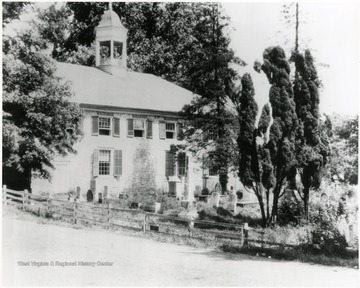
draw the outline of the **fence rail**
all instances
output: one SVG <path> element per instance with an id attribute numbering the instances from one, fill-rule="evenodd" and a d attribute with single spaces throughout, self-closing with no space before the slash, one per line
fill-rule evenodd
<path id="1" fill-rule="evenodd" d="M 36 210 L 40 215 L 40 209 L 49 215 L 60 215 L 69 219 L 74 223 L 81 221 L 90 221 L 104 226 L 108 229 L 115 226 L 132 229 L 141 230 L 145 233 L 154 231 L 163 233 L 176 235 L 180 237 L 190 237 L 196 239 L 204 239 L 199 236 L 214 236 L 216 240 L 229 239 L 235 241 L 239 241 L 241 245 L 247 245 L 249 242 L 273 245 L 294 246 L 284 244 L 252 239 L 248 238 L 248 228 L 247 223 L 240 225 L 188 219 L 146 212 L 141 210 L 125 209 L 114 207 L 110 204 L 94 205 L 94 204 L 71 202 L 61 199 L 51 198 L 43 196 L 30 194 L 27 190 L 21 191 L 16 191 L 8 188 L 4 185 L 2 194 L 3 204 L 19 206 L 26 210 Z M 170 233 L 170 228 L 175 229 L 173 228 L 182 229 L 183 235 L 178 233 Z M 136 219 L 123 216 L 127 213 L 137 214 Z M 231 233 L 223 231 L 225 229 L 231 230 Z"/>

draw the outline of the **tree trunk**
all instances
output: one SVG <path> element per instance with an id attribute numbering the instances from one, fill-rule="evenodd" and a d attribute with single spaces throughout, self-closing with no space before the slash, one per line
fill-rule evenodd
<path id="1" fill-rule="evenodd" d="M 263 225 L 262 223 L 263 228 L 266 228 L 267 226 L 267 218 L 265 213 L 265 209 L 263 201 L 262 196 L 258 195 L 255 196 L 257 196 L 260 207 L 262 219 L 262 221 Z"/>
<path id="2" fill-rule="evenodd" d="M 267 208 L 266 206 L 267 217 L 267 221 L 270 217 L 270 213 L 269 200 L 270 200 L 269 197 L 269 190 L 267 190 L 266 193 L 266 202 Z"/>
<path id="3" fill-rule="evenodd" d="M 304 209 L 305 219 L 308 220 L 309 220 L 309 201 L 310 187 L 304 187 L 303 191 L 304 199 L 303 197 L 304 205 Z"/>
<path id="4" fill-rule="evenodd" d="M 272 212 L 271 219 L 271 223 L 275 224 L 277 222 L 278 214 L 278 203 L 280 192 L 278 187 L 275 187 L 273 191 L 274 196 L 273 201 Z"/>

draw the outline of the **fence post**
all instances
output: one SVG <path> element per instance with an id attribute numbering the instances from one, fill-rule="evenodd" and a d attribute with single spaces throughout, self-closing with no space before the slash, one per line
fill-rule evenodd
<path id="1" fill-rule="evenodd" d="M 244 245 L 247 246 L 248 244 L 248 223 L 244 223 L 243 227 L 244 233 L 243 232 L 244 236 Z"/>
<path id="2" fill-rule="evenodd" d="M 77 218 L 76 213 L 77 204 L 75 201 L 73 206 L 74 210 L 73 215 L 74 220 L 74 224 L 78 223 L 77 222 Z"/>
<path id="3" fill-rule="evenodd" d="M 5 185 L 3 185 L 3 202 L 6 207 L 7 203 L 7 199 L 6 195 L 7 191 L 5 190 L 7 190 L 7 186 Z"/>
<path id="4" fill-rule="evenodd" d="M 107 211 L 107 215 L 108 213 L 107 218 L 107 227 L 109 231 L 110 229 L 110 211 L 111 207 L 110 206 L 110 201 L 108 204 Z"/>
<path id="5" fill-rule="evenodd" d="M 188 224 L 189 238 L 192 237 L 192 232 L 194 228 L 194 223 L 191 219 Z"/>
<path id="6" fill-rule="evenodd" d="M 24 203 L 23 201 L 24 205 L 23 203 L 24 210 L 26 208 L 29 203 L 28 203 L 29 201 L 28 200 L 29 198 L 28 191 L 26 188 L 24 191 L 24 198 L 26 199 L 23 199 Z"/>
<path id="7" fill-rule="evenodd" d="M 146 229 L 148 218 L 146 211 L 144 214 L 143 221 L 143 232 L 146 233 Z"/>
<path id="8" fill-rule="evenodd" d="M 50 210 L 51 200 L 49 197 L 47 200 L 47 211 L 49 217 L 50 215 Z"/>

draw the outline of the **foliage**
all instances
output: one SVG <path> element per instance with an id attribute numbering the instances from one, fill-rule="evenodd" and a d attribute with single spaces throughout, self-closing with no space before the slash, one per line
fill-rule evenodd
<path id="1" fill-rule="evenodd" d="M 295 201 L 286 199 L 282 199 L 284 200 L 280 202 L 278 215 L 280 224 L 290 224 L 288 223 L 298 224 L 298 221 L 295 216 L 300 216 L 301 214 L 301 206 Z"/>
<path id="2" fill-rule="evenodd" d="M 265 73 L 271 86 L 269 94 L 270 103 L 272 108 L 272 116 L 273 122 L 270 128 L 269 140 L 265 146 L 264 158 L 266 163 L 264 166 L 267 171 L 274 173 L 267 177 L 268 181 L 262 181 L 272 189 L 273 196 L 273 202 L 271 216 L 273 222 L 277 222 L 278 210 L 278 202 L 283 193 L 284 188 L 288 185 L 288 181 L 293 170 L 297 163 L 296 159 L 295 132 L 297 131 L 298 121 L 295 109 L 296 109 L 291 81 L 290 80 L 290 66 L 286 58 L 285 53 L 281 47 L 269 47 L 264 51 L 263 56 L 264 63 L 259 68 L 257 63 L 258 68 Z"/>
<path id="3" fill-rule="evenodd" d="M 51 174 L 48 169 L 53 167 L 52 162 L 57 155 L 64 155 L 77 152 L 72 148 L 74 144 L 81 135 L 80 127 L 81 111 L 77 105 L 69 102 L 72 93 L 70 85 L 55 76 L 55 66 L 53 60 L 45 55 L 46 41 L 40 37 L 36 29 L 29 29 L 13 37 L 7 35 L 3 35 L 3 167 L 10 168 L 27 175 L 32 171 L 41 177 L 51 179 Z M 26 187 L 30 187 L 29 182 Z"/>
<path id="4" fill-rule="evenodd" d="M 3 28 L 12 21 L 19 18 L 26 6 L 30 4 L 29 2 L 2 2 L 2 14 L 3 24 Z"/>
<path id="5" fill-rule="evenodd" d="M 354 185 L 358 184 L 358 116 L 346 118 L 338 115 L 333 115 L 330 117 L 333 124 L 333 136 L 330 143 L 332 154 L 329 164 L 329 167 L 327 176 L 332 182 L 338 183 Z"/>
<path id="6" fill-rule="evenodd" d="M 242 224 L 241 220 L 233 216 L 231 212 L 221 207 L 216 208 L 206 207 L 205 208 L 201 210 L 198 212 L 198 216 L 199 220 L 211 221 L 215 222 L 233 224 Z"/>
<path id="7" fill-rule="evenodd" d="M 318 90 L 321 84 L 318 78 L 314 60 L 311 54 L 307 49 L 303 55 L 295 49 L 291 58 L 295 63 L 294 98 L 296 105 L 296 111 L 299 123 L 296 136 L 298 164 L 296 168 L 302 182 L 301 188 L 296 187 L 301 193 L 304 204 L 305 216 L 308 217 L 308 210 L 310 190 L 319 188 L 321 181 L 323 167 L 327 164 L 330 153 L 329 140 L 326 133 L 321 133 L 320 129 L 319 104 L 319 94 Z"/>
<path id="8" fill-rule="evenodd" d="M 181 211 L 185 209 L 181 207 L 180 201 L 179 201 L 174 197 L 170 197 L 167 195 L 163 193 L 161 194 L 162 193 L 158 194 L 155 201 L 161 203 L 161 208 L 160 212 L 163 213 L 175 213 L 177 214 L 181 212 Z"/>

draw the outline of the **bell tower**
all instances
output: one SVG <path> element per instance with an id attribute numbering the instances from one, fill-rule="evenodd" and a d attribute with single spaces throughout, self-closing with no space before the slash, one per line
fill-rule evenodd
<path id="1" fill-rule="evenodd" d="M 126 72 L 127 58 L 126 50 L 127 34 L 127 29 L 122 24 L 119 17 L 112 9 L 111 3 L 109 3 L 109 7 L 104 13 L 99 24 L 95 29 L 96 35 L 95 39 L 96 43 L 96 66 L 106 72 L 117 75 L 122 75 Z"/>

